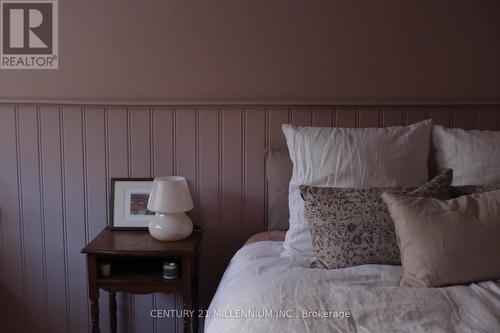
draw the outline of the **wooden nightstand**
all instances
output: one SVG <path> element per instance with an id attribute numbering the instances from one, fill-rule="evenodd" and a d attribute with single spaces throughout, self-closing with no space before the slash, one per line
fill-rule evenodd
<path id="1" fill-rule="evenodd" d="M 116 292 L 124 292 L 138 294 L 145 294 L 157 292 L 170 293 L 177 293 L 183 297 L 184 310 L 194 310 L 194 315 L 190 318 L 184 317 L 184 332 L 190 332 L 191 325 L 194 332 L 198 332 L 198 290 L 197 263 L 198 249 L 201 238 L 201 230 L 195 230 L 191 236 L 184 240 L 172 242 L 159 241 L 151 237 L 147 231 L 119 231 L 106 228 L 81 251 L 87 255 L 87 264 L 89 287 L 89 296 L 91 303 L 92 332 L 99 332 L 99 308 L 98 301 L 100 288 L 109 292 L 110 322 L 111 331 L 116 333 Z M 178 279 L 167 280 L 162 277 L 162 270 L 164 261 L 174 261 L 178 263 L 180 275 Z M 111 275 L 107 277 L 100 276 L 100 263 L 111 263 Z"/>

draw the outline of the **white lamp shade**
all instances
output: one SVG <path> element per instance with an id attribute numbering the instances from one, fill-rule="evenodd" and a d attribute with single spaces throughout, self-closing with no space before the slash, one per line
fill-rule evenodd
<path id="1" fill-rule="evenodd" d="M 188 185 L 186 180 L 184 177 L 174 176 L 169 176 L 167 177 L 158 177 L 154 179 L 153 184 L 147 206 L 148 210 L 159 213 L 181 213 L 189 211 L 193 208 L 193 203 Z"/>

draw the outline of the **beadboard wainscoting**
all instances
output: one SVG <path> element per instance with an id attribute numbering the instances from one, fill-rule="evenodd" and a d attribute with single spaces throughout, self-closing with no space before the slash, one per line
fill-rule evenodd
<path id="1" fill-rule="evenodd" d="M 431 117 L 438 124 L 469 129 L 500 129 L 499 107 L 495 105 L 385 106 L 209 106 L 144 106 L 28 104 L 0 104 L 0 207 L 1 211 L 0 292 L 0 332 L 88 332 L 90 324 L 85 259 L 79 250 L 109 223 L 110 177 L 150 177 L 162 175 L 181 175 L 188 178 L 196 208 L 189 213 L 195 223 L 205 231 L 201 252 L 200 273 L 201 305 L 207 306 L 230 259 L 249 236 L 266 228 L 266 193 L 264 149 L 285 146 L 280 124 L 351 127 L 373 127 L 408 124 Z M 118 297 L 118 331 L 123 332 L 181 332 L 182 320 L 154 319 L 150 316 L 151 309 L 170 309 L 182 306 L 175 296 L 159 295 L 123 296 Z M 109 330 L 107 295 L 103 292 L 101 296 L 101 328 L 104 333 Z"/>

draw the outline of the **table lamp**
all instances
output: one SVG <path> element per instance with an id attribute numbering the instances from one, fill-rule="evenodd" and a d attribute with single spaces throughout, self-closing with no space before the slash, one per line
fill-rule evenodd
<path id="1" fill-rule="evenodd" d="M 152 237 L 164 241 L 172 241 L 184 239 L 192 233 L 193 228 L 193 224 L 191 220 L 185 213 L 193 208 L 193 203 L 186 178 L 177 176 L 168 176 L 166 177 L 158 177 L 154 179 L 153 184 L 147 206 L 147 209 L 157 214 L 151 218 L 149 225 L 149 231 Z"/>

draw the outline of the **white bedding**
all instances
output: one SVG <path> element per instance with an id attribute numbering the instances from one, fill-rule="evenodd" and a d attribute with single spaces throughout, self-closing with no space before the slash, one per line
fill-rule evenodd
<path id="1" fill-rule="evenodd" d="M 225 273 L 209 308 L 205 322 L 205 333 L 266 332 L 372 332 L 379 333 L 402 332 L 485 332 L 489 333 L 500 332 L 500 282 L 489 281 L 471 285 L 442 288 L 404 288 L 396 286 L 401 268 L 397 266 L 368 265 L 332 270 L 312 269 L 293 258 L 280 256 L 283 249 L 283 242 L 264 241 L 245 246 L 236 253 Z M 324 318 L 306 317 L 321 314 Z M 352 317 L 345 317 L 349 311 Z"/>

